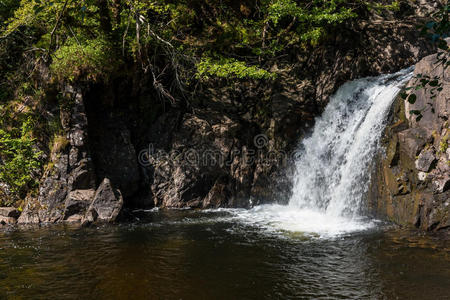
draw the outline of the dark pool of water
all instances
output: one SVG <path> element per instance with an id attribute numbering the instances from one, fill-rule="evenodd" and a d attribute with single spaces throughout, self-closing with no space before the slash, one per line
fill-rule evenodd
<path id="1" fill-rule="evenodd" d="M 204 213 L 185 211 L 171 211 L 154 213 L 141 213 L 140 220 L 133 223 L 86 228 L 63 226 L 52 226 L 37 228 L 18 228 L 0 231 L 0 298 L 24 299 L 300 299 L 340 298 L 371 299 L 448 299 L 450 295 L 450 243 L 437 237 L 391 229 L 354 233 L 332 239 L 307 238 L 290 234 L 269 234 L 249 225 L 241 225 L 223 218 L 226 212 Z"/>

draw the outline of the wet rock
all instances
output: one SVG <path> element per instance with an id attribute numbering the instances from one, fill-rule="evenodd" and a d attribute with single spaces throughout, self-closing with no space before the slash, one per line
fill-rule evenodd
<path id="1" fill-rule="evenodd" d="M 401 176 L 400 176 L 396 178 L 397 184 L 397 192 L 393 195 L 405 195 L 410 193 L 411 191 L 411 189 L 407 175 L 404 173 L 402 173 Z"/>
<path id="2" fill-rule="evenodd" d="M 398 142 L 398 137 L 395 133 L 390 141 L 388 146 L 386 150 L 386 160 L 387 164 L 391 167 L 397 165 L 398 159 L 399 159 Z"/>
<path id="3" fill-rule="evenodd" d="M 434 150 L 430 148 L 431 149 L 426 149 L 422 151 L 415 162 L 416 169 L 423 172 L 427 172 L 431 171 L 432 167 L 434 167 L 434 163 L 436 162 L 436 158 L 434 152 Z"/>
<path id="4" fill-rule="evenodd" d="M 118 217 L 123 205 L 123 198 L 120 190 L 113 188 L 111 181 L 107 178 L 105 178 L 95 193 L 94 198 L 87 211 L 85 216 L 81 222 L 85 225 L 94 222 L 114 222 Z"/>
<path id="5" fill-rule="evenodd" d="M 228 198 L 227 195 L 227 187 L 224 181 L 225 180 L 217 180 L 216 182 L 209 192 L 203 203 L 203 208 L 217 208 L 226 203 Z"/>

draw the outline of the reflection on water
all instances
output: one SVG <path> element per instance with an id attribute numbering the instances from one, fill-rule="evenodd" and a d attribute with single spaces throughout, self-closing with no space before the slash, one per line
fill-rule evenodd
<path id="1" fill-rule="evenodd" d="M 60 226 L 37 228 L 22 228 L 0 232 L 0 298 L 46 299 L 55 298 L 73 299 L 77 298 L 190 299 L 256 299 L 331 298 L 444 299 L 450 295 L 450 243 L 428 236 L 396 230 L 374 230 L 346 235 L 331 239 L 323 239 L 306 237 L 300 234 L 270 233 L 244 223 L 235 222 L 226 212 L 167 211 L 139 214 L 140 221 L 128 224 L 87 228 Z"/>

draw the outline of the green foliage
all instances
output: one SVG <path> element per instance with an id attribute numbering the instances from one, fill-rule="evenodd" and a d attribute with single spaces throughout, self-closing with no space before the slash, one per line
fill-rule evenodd
<path id="1" fill-rule="evenodd" d="M 197 74 L 198 78 L 208 79 L 211 76 L 215 76 L 221 78 L 235 78 L 242 79 L 246 78 L 255 79 L 273 79 L 276 75 L 265 70 L 254 66 L 247 66 L 244 62 L 229 58 L 222 58 L 215 60 L 209 57 L 205 57 L 197 65 Z"/>
<path id="2" fill-rule="evenodd" d="M 0 2 L 0 24 L 2 24 L 11 17 L 14 12 L 19 6 L 19 1 L 15 0 L 3 0 L 1 1 Z"/>
<path id="3" fill-rule="evenodd" d="M 389 10 L 396 11 L 400 10 L 400 1 L 393 1 L 393 2 L 389 4 L 385 4 L 376 2 L 372 2 L 368 1 L 366 4 L 369 10 L 375 10 L 379 12 L 380 12 L 383 10 Z"/>
<path id="4" fill-rule="evenodd" d="M 81 43 L 73 38 L 69 38 L 65 43 L 65 44 L 55 51 L 52 57 L 54 62 L 51 65 L 51 70 L 56 77 L 61 80 L 73 81 L 78 80 L 98 81 L 102 80 L 106 81 L 116 68 L 118 63 L 114 58 L 112 47 L 105 39 L 99 38 L 92 40 L 87 40 Z"/>
<path id="5" fill-rule="evenodd" d="M 20 6 L 12 9 L 14 16 L 9 12 L 8 22 L 1 35 L 10 36 L 15 32 L 33 28 L 37 40 L 33 46 L 45 55 L 53 57 L 52 70 L 59 80 L 106 80 L 104 75 L 113 72 L 115 67 L 123 61 L 134 60 L 154 76 L 155 87 L 162 88 L 157 83 L 162 76 L 166 80 L 176 80 L 179 87 L 189 83 L 202 69 L 207 76 L 229 76 L 233 78 L 251 77 L 256 78 L 268 78 L 268 72 L 262 72 L 262 66 L 255 63 L 275 57 L 294 45 L 299 45 L 303 48 L 319 44 L 325 38 L 330 29 L 356 17 L 355 8 L 361 5 L 373 6 L 379 9 L 396 9 L 398 1 L 382 5 L 372 1 L 366 3 L 361 0 L 315 0 L 307 2 L 292 0 L 258 0 L 254 3 L 243 0 L 238 2 L 214 0 L 201 1 L 191 0 L 172 1 L 168 0 L 141 1 L 137 0 L 86 0 L 78 1 L 56 0 L 20 0 Z M 210 60 L 206 58 L 205 53 L 211 53 Z M 234 68 L 226 73 L 223 68 Z M 234 61 L 234 57 L 243 57 L 238 61 Z M 200 65 L 194 64 L 201 59 Z M 217 70 L 210 72 L 205 69 Z M 169 69 L 173 74 L 167 74 Z"/>
<path id="6" fill-rule="evenodd" d="M 13 199 L 18 199 L 24 197 L 28 189 L 38 184 L 32 174 L 41 166 L 39 159 L 40 152 L 36 151 L 33 147 L 35 141 L 31 134 L 33 126 L 32 118 L 28 117 L 23 122 L 21 128 L 14 128 L 10 130 L 0 129 L 0 157 L 2 162 L 0 165 L 0 182 L 6 183 L 8 191 L 7 194 Z M 0 203 L 3 205 L 10 205 L 13 203 Z"/>
<path id="7" fill-rule="evenodd" d="M 442 65 L 445 71 L 450 65 L 450 48 L 445 40 L 446 38 L 450 36 L 450 21 L 449 17 L 450 11 L 450 6 L 448 3 L 443 7 L 432 15 L 433 21 L 426 23 L 421 29 L 421 34 L 427 36 L 440 50 L 437 56 L 438 61 L 437 65 Z"/>

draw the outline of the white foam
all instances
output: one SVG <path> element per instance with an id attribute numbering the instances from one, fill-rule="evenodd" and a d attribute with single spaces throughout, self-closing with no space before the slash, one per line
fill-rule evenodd
<path id="1" fill-rule="evenodd" d="M 345 217 L 328 215 L 321 211 L 310 209 L 293 209 L 289 206 L 277 205 L 262 205 L 249 210 L 233 210 L 232 212 L 236 220 L 248 225 L 257 227 L 273 233 L 286 231 L 303 233 L 308 235 L 325 238 L 335 237 L 341 235 L 351 232 L 366 230 L 375 226 L 375 222 L 362 219 L 354 218 L 350 219 Z"/>

